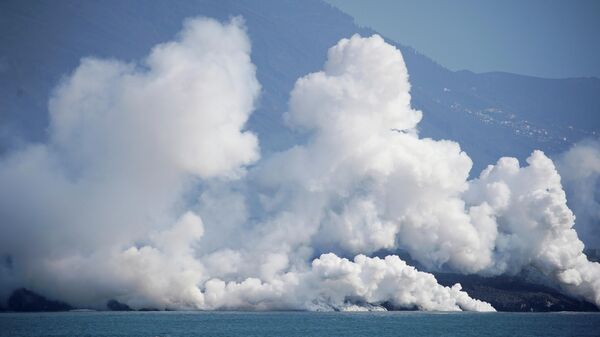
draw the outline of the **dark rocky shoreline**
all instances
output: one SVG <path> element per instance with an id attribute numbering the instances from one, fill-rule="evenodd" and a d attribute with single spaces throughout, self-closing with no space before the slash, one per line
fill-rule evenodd
<path id="1" fill-rule="evenodd" d="M 446 286 L 451 286 L 456 283 L 460 283 L 462 287 L 470 296 L 490 303 L 496 310 L 506 312 L 545 312 L 568 311 L 580 311 L 591 312 L 600 311 L 594 304 L 567 296 L 554 289 L 549 287 L 528 282 L 519 277 L 511 276 L 506 276 L 484 277 L 476 275 L 465 275 L 449 273 L 436 273 L 435 276 L 439 283 Z"/>
<path id="2" fill-rule="evenodd" d="M 597 307 L 591 303 L 572 298 L 546 286 L 529 283 L 520 278 L 508 276 L 486 277 L 448 273 L 436 273 L 435 275 L 439 283 L 448 286 L 460 283 L 465 291 L 472 297 L 488 302 L 493 305 L 496 310 L 503 312 L 553 312 L 562 311 L 585 312 L 595 312 L 599 311 Z M 78 309 L 65 302 L 49 299 L 25 288 L 21 288 L 14 291 L 6 303 L 7 307 L 0 307 L 0 311 L 9 312 L 64 312 Z M 111 298 L 106 305 L 106 311 L 162 311 L 168 309 L 147 308 L 133 309 L 127 305 Z M 412 309 L 395 308 L 383 305 L 389 310 L 410 310 Z"/>

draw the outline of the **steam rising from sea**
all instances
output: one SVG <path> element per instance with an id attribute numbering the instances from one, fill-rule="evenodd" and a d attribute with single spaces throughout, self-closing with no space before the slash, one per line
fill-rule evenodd
<path id="1" fill-rule="evenodd" d="M 176 309 L 237 309 L 376 310 L 388 307 L 434 310 L 494 310 L 490 304 L 472 298 L 458 286 L 440 286 L 431 274 L 417 270 L 393 254 L 384 258 L 367 257 L 380 249 L 402 249 L 429 270 L 445 269 L 485 275 L 512 274 L 531 267 L 566 292 L 600 306 L 600 264 L 588 262 L 574 227 L 574 219 L 553 162 L 540 151 L 534 151 L 523 167 L 515 158 L 501 158 L 473 180 L 467 180 L 473 162 L 455 141 L 419 138 L 418 125 L 423 113 L 411 108 L 409 77 L 401 53 L 378 36 L 343 39 L 330 49 L 323 70 L 298 79 L 291 93 L 288 111 L 283 115 L 289 127 L 307 134 L 307 141 L 261 160 L 257 136 L 243 127 L 259 98 L 260 88 L 250 56 L 251 45 L 240 17 L 224 23 L 202 18 L 188 20 L 175 40 L 155 46 L 146 58 L 138 64 L 88 58 L 57 87 L 49 103 L 49 142 L 29 145 L 0 158 L 0 251 L 8 262 L 0 266 L 0 297 L 6 298 L 13 289 L 22 286 L 75 305 L 100 308 L 111 298 L 136 308 L 149 307 Z"/>

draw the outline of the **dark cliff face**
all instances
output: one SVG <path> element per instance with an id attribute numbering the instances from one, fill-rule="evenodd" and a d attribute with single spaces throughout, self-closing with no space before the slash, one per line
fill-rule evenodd
<path id="1" fill-rule="evenodd" d="M 9 311 L 24 312 L 32 312 L 45 311 L 49 312 L 56 311 L 67 311 L 73 309 L 73 307 L 66 303 L 54 300 L 50 300 L 36 293 L 23 288 L 14 291 L 8 299 L 7 308 Z"/>
<path id="2" fill-rule="evenodd" d="M 590 303 L 567 296 L 554 289 L 541 285 L 530 283 L 518 277 L 507 276 L 485 277 L 474 275 L 464 275 L 449 273 L 436 273 L 435 276 L 439 283 L 450 287 L 456 283 L 460 283 L 463 289 L 472 297 L 488 302 L 493 305 L 495 309 L 499 311 L 522 312 L 541 312 L 564 311 L 598 311 L 597 307 Z"/>

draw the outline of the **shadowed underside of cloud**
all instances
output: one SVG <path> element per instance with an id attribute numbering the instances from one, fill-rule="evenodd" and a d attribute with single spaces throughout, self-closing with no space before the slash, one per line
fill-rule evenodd
<path id="1" fill-rule="evenodd" d="M 430 270 L 443 268 L 485 275 L 512 274 L 533 267 L 564 291 L 600 305 L 600 264 L 588 262 L 573 226 L 575 222 L 553 162 L 540 151 L 533 152 L 524 168 L 514 158 L 502 158 L 476 179 L 468 180 L 472 162 L 456 142 L 419 138 L 418 126 L 422 113 L 411 108 L 408 73 L 400 52 L 378 36 L 345 38 L 330 49 L 323 70 L 298 79 L 290 97 L 289 110 L 284 116 L 289 127 L 306 134 L 306 142 L 260 160 L 257 137 L 243 128 L 256 103 L 260 90 L 250 58 L 250 43 L 241 19 L 235 18 L 225 24 L 208 19 L 188 20 L 175 40 L 155 46 L 143 63 L 133 64 L 88 58 L 58 86 L 48 106 L 51 119 L 49 143 L 31 144 L 0 159 L 1 250 L 8 262 L 0 267 L 0 289 L 5 297 L 15 287 L 24 286 L 80 306 L 103 307 L 108 299 L 116 299 L 135 308 L 154 307 L 177 309 L 239 309 L 374 310 L 387 306 L 428 310 L 494 310 L 489 304 L 471 298 L 456 285 L 450 288 L 439 285 L 431 274 L 418 271 L 397 257 L 375 258 L 364 256 L 379 250 L 401 248 Z M 356 256 L 352 261 L 339 256 Z"/>

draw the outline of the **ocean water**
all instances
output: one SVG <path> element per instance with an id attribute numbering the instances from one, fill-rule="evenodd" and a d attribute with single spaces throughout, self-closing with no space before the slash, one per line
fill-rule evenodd
<path id="1" fill-rule="evenodd" d="M 66 312 L 62 313 L 0 313 L 0 336 L 63 336 L 67 337 L 100 336 L 112 337 L 121 336 L 167 337 L 204 336 L 415 336 L 585 336 L 600 336 L 600 313 L 429 313 L 423 312 L 327 313 L 305 312 Z"/>

